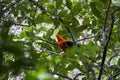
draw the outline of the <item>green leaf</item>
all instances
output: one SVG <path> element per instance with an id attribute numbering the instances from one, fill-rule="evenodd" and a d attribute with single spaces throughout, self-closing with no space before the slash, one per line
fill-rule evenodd
<path id="1" fill-rule="evenodd" d="M 58 17 L 57 19 L 58 16 L 56 16 L 53 20 L 54 25 L 57 27 L 60 25 L 60 21 Z"/>
<path id="2" fill-rule="evenodd" d="M 101 18 L 102 17 L 100 11 L 97 9 L 96 4 L 95 2 L 91 2 L 90 5 L 91 9 L 93 13 L 96 17 Z"/>
<path id="3" fill-rule="evenodd" d="M 35 22 L 36 24 L 45 23 L 52 23 L 52 21 L 49 15 L 47 14 L 41 13 L 43 14 L 40 14 L 36 17 Z"/>
<path id="4" fill-rule="evenodd" d="M 3 26 L 6 28 L 8 28 L 12 26 L 13 24 L 13 22 L 11 21 L 5 21 Z"/>
<path id="5" fill-rule="evenodd" d="M 78 15 L 82 9 L 82 8 L 81 4 L 77 2 L 78 3 L 75 3 L 72 9 L 74 15 Z"/>
<path id="6" fill-rule="evenodd" d="M 102 3 L 107 4 L 109 0 L 100 0 Z"/>
<path id="7" fill-rule="evenodd" d="M 50 12 L 51 15 L 55 15 L 56 11 L 56 9 L 55 4 L 49 3 L 47 5 L 47 9 L 48 15 Z"/>
<path id="8" fill-rule="evenodd" d="M 95 45 L 91 40 L 87 45 L 81 45 L 79 49 L 80 53 L 81 53 L 87 57 L 93 58 L 94 57 L 95 58 L 96 57 L 96 53 L 100 50 L 99 46 Z"/>
<path id="9" fill-rule="evenodd" d="M 44 35 L 45 39 L 48 39 L 50 36 L 53 30 L 49 29 L 48 31 L 47 29 L 47 32 L 45 36 Z"/>
<path id="10" fill-rule="evenodd" d="M 17 67 L 22 68 L 26 67 L 27 69 L 31 69 L 28 67 L 33 67 L 33 69 L 36 62 L 37 61 L 29 58 L 20 58 L 14 62 L 12 66 L 16 67 L 14 68 L 19 68 Z"/>
<path id="11" fill-rule="evenodd" d="M 54 36 L 59 32 L 59 28 L 56 28 L 53 33 Z"/>
<path id="12" fill-rule="evenodd" d="M 19 55 L 19 57 L 23 56 L 24 52 L 23 47 L 23 45 L 18 44 L 14 42 L 10 42 L 12 41 L 5 43 L 3 49 L 4 50 L 16 55 L 18 57 Z"/>
<path id="13" fill-rule="evenodd" d="M 86 29 L 89 28 L 87 27 L 91 25 L 81 25 L 79 28 L 79 32 L 81 32 Z"/>
<path id="14" fill-rule="evenodd" d="M 56 0 L 56 8 L 58 8 L 63 4 L 63 0 Z"/>
<path id="15" fill-rule="evenodd" d="M 72 70 L 76 68 L 79 68 L 80 66 L 80 64 L 76 61 L 68 61 L 70 62 L 67 68 L 67 70 Z"/>
<path id="16" fill-rule="evenodd" d="M 35 71 L 31 71 L 26 75 L 25 79 L 28 80 L 53 80 L 54 79 L 52 75 L 46 72 L 44 68 L 40 68 L 40 69 Z"/>
<path id="17" fill-rule="evenodd" d="M 69 25 L 70 24 L 72 19 L 72 15 L 67 11 L 69 10 L 62 10 L 59 14 L 60 16 L 63 20 L 65 24 Z"/>
<path id="18" fill-rule="evenodd" d="M 69 57 L 75 57 L 76 51 L 76 46 L 75 45 L 71 47 L 66 50 L 66 55 Z"/>
<path id="19" fill-rule="evenodd" d="M 30 27 L 26 26 L 22 27 L 25 29 L 23 30 L 28 32 L 32 30 L 32 26 Z"/>
<path id="20" fill-rule="evenodd" d="M 73 18 L 73 22 L 72 23 L 74 27 L 77 27 L 79 24 L 78 20 L 74 17 Z"/>
<path id="21" fill-rule="evenodd" d="M 24 32 L 23 32 L 19 35 L 17 36 L 20 38 L 25 38 L 26 37 L 26 33 Z"/>
<path id="22" fill-rule="evenodd" d="M 71 11 L 72 7 L 72 3 L 71 0 L 66 0 L 66 5 Z"/>

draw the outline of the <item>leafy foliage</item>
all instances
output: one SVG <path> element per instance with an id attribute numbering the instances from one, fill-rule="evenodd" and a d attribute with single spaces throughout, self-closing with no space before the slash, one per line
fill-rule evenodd
<path id="1" fill-rule="evenodd" d="M 0 75 L 0 80 L 7 80 L 10 76 L 11 72 L 13 76 L 19 74 L 23 72 L 27 76 L 23 77 L 27 80 L 53 80 L 53 79 L 57 80 L 72 79 L 76 80 L 77 78 L 81 78 L 81 80 L 97 80 L 100 70 L 101 66 L 101 62 L 103 58 L 104 50 L 106 49 L 107 53 L 105 57 L 106 57 L 104 65 L 104 70 L 101 80 L 116 80 L 120 79 L 119 73 L 120 67 L 120 59 L 119 55 L 120 49 L 120 30 L 119 26 L 120 22 L 119 0 L 112 0 L 112 2 L 110 5 L 110 10 L 108 10 L 110 0 L 37 0 L 39 1 L 33 0 L 1 0 L 0 3 L 1 7 L 0 8 Z M 56 41 L 55 36 L 57 33 L 61 35 L 65 38 L 71 40 L 75 41 L 80 46 L 74 45 L 73 47 L 69 48 L 65 52 L 61 51 Z M 70 72 L 77 68 L 79 71 L 79 73 L 76 73 L 75 76 L 69 76 Z M 113 20 L 110 16 L 115 15 L 115 23 Z M 109 41 L 108 48 L 105 48 L 107 41 Z M 111 27 L 113 22 L 112 34 L 110 34 Z M 111 37 L 109 39 L 109 33 Z M 107 20 L 106 18 L 107 15 Z"/>

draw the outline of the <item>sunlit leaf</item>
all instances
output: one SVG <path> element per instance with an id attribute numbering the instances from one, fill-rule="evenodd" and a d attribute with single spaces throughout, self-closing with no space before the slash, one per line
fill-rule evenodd
<path id="1" fill-rule="evenodd" d="M 35 20 L 36 24 L 39 24 L 43 22 L 44 23 L 51 23 L 52 21 L 49 15 L 42 13 L 44 14 L 39 14 L 36 18 Z"/>
<path id="2" fill-rule="evenodd" d="M 120 6 L 120 0 L 112 0 L 112 3 L 116 6 Z"/>

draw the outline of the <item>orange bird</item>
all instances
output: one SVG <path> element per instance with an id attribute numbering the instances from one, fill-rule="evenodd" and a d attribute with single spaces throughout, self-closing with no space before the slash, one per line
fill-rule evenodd
<path id="1" fill-rule="evenodd" d="M 58 43 L 58 45 L 64 52 L 69 46 L 70 48 L 73 44 L 73 42 L 69 40 L 67 40 L 63 38 L 58 34 L 56 36 Z"/>

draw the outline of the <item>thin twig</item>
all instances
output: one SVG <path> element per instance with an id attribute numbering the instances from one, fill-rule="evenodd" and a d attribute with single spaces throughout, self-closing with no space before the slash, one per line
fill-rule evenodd
<path id="1" fill-rule="evenodd" d="M 10 9 L 10 7 L 20 2 L 22 0 L 19 0 L 13 3 L 8 6 L 5 7 L 7 8 L 3 9 L 5 10 L 1 9 L 0 15 L 1 17 L 3 13 L 4 14 L 7 10 L 8 12 L 8 9 Z M 3 8 L 4 8 L 4 7 L 3 6 Z"/>
<path id="2" fill-rule="evenodd" d="M 53 51 L 47 50 L 43 51 L 45 52 L 52 53 L 52 54 L 56 54 L 57 56 L 58 53 Z M 50 53 L 50 55 L 51 55 L 51 54 Z"/>
<path id="3" fill-rule="evenodd" d="M 113 53 L 113 54 L 109 59 L 107 63 L 110 65 L 111 60 L 118 55 L 116 54 Z"/>
<path id="4" fill-rule="evenodd" d="M 38 39 L 41 40 L 50 44 L 55 45 L 53 46 L 58 46 L 56 42 L 51 41 L 40 38 Z"/>
<path id="5" fill-rule="evenodd" d="M 71 30 L 65 25 L 64 27 L 65 27 L 70 34 L 71 37 L 74 44 L 76 44 L 76 41 L 74 36 Z M 59 20 L 60 20 L 63 25 L 64 23 L 64 22 L 60 17 Z"/>
<path id="6" fill-rule="evenodd" d="M 98 80 L 102 79 L 101 78 L 102 73 L 104 64 L 106 57 L 108 46 L 109 43 L 111 38 L 113 28 L 115 20 L 115 18 L 114 14 L 118 11 L 120 10 L 120 8 L 115 9 L 117 10 L 113 10 L 115 11 L 111 13 L 111 19 L 112 19 L 110 31 L 108 36 L 108 40 L 104 48 L 102 61 L 101 66 L 100 72 L 98 78 Z"/>
<path id="7" fill-rule="evenodd" d="M 115 78 L 120 75 L 120 72 L 118 72 L 118 73 L 110 77 L 108 80 L 113 80 L 111 79 Z"/>
<path id="8" fill-rule="evenodd" d="M 83 73 L 79 73 L 72 79 L 74 80 L 78 80 L 76 79 L 78 76 L 85 75 Z"/>
<path id="9" fill-rule="evenodd" d="M 108 39 L 104 47 L 103 55 L 102 60 L 101 66 L 99 67 L 101 67 L 99 72 L 98 79 L 98 80 L 102 80 L 101 79 L 102 74 L 105 61 L 108 48 L 109 43 L 111 39 L 112 32 L 114 24 L 115 18 L 114 20 L 114 15 L 111 15 L 112 20 L 111 25 L 110 31 L 108 37 Z M 107 21 L 108 15 L 110 10 L 111 0 L 110 0 L 108 6 L 106 13 L 106 16 L 104 26 L 104 33 L 107 25 Z"/>
<path id="10" fill-rule="evenodd" d="M 118 66 L 112 65 L 104 64 L 104 68 L 116 71 L 120 71 L 120 68 Z M 101 64 L 102 63 L 97 63 L 95 64 L 88 64 L 90 65 L 94 68 L 99 68 Z"/>
<path id="11" fill-rule="evenodd" d="M 36 26 L 35 22 L 35 18 L 37 11 L 37 5 L 34 11 L 34 13 L 32 17 L 33 19 L 32 18 L 32 23 L 35 27 Z M 32 29 L 33 31 L 33 26 Z"/>
<path id="12" fill-rule="evenodd" d="M 45 12 L 45 8 L 37 3 L 37 2 L 33 0 L 28 0 L 31 2 L 39 8 L 44 12 Z"/>
<path id="13" fill-rule="evenodd" d="M 13 23 L 14 25 L 21 26 L 28 26 L 30 25 L 19 23 Z"/>
<path id="14" fill-rule="evenodd" d="M 82 41 L 87 39 L 91 39 L 97 37 L 99 35 L 94 35 L 96 36 L 87 37 L 77 40 L 76 42 Z"/>
<path id="15" fill-rule="evenodd" d="M 115 10 L 114 11 L 112 14 L 114 14 L 118 11 L 120 10 L 120 7 L 119 7 Z"/>

